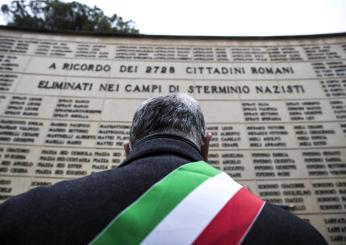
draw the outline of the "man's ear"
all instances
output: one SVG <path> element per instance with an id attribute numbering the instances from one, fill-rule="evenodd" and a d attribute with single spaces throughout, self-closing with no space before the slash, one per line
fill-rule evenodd
<path id="1" fill-rule="evenodd" d="M 204 136 L 203 142 L 201 146 L 201 151 L 203 158 L 203 160 L 207 162 L 208 160 L 209 144 L 212 137 L 212 134 L 208 132 L 207 131 L 205 138 Z"/>
<path id="2" fill-rule="evenodd" d="M 124 149 L 126 158 L 127 158 L 131 150 L 131 146 L 130 142 L 125 142 L 127 143 L 124 143 L 123 147 Z"/>

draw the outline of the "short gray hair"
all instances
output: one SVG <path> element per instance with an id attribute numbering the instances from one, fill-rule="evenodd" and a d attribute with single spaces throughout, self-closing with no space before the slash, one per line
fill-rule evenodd
<path id="1" fill-rule="evenodd" d="M 169 94 L 171 95 L 160 96 L 149 99 L 145 101 L 139 106 L 134 115 L 130 131 L 130 142 L 132 145 L 141 139 L 152 134 L 165 133 L 177 135 L 188 139 L 195 143 L 197 147 L 201 147 L 206 131 L 204 117 L 200 106 L 197 101 L 187 94 Z"/>

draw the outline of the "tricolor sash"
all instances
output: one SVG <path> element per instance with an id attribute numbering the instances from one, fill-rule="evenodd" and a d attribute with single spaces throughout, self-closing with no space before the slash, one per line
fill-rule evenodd
<path id="1" fill-rule="evenodd" d="M 264 206 L 264 202 L 237 183 L 225 173 L 218 170 L 205 162 L 201 161 L 186 164 L 173 171 L 153 186 L 133 203 L 119 214 L 90 244 L 198 244 L 239 244 L 244 238 Z"/>

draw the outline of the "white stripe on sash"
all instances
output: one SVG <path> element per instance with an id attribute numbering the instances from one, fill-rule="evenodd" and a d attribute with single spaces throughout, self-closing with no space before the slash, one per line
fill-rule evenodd
<path id="1" fill-rule="evenodd" d="M 243 187 L 237 183 L 225 173 L 223 172 L 207 180 L 195 189 L 170 212 L 154 229 L 140 244 L 191 244 L 200 234 L 230 199 Z"/>

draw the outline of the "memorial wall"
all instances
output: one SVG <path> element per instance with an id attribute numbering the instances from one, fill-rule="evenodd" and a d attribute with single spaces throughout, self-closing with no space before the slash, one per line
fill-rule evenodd
<path id="1" fill-rule="evenodd" d="M 122 148 L 123 143 L 127 141 L 131 119 L 136 108 L 144 99 L 158 95 L 180 92 L 187 93 L 200 101 L 206 117 L 208 129 L 213 135 L 209 157 L 211 164 L 227 173 L 239 182 L 264 199 L 275 204 L 288 205 L 291 211 L 317 228 L 330 244 L 346 244 L 346 35 L 325 35 L 305 37 L 259 38 L 141 37 L 100 36 L 25 32 L 0 28 L 0 202 L 32 188 L 54 184 L 59 181 L 81 177 L 92 173 L 117 167 L 125 157 Z"/>

